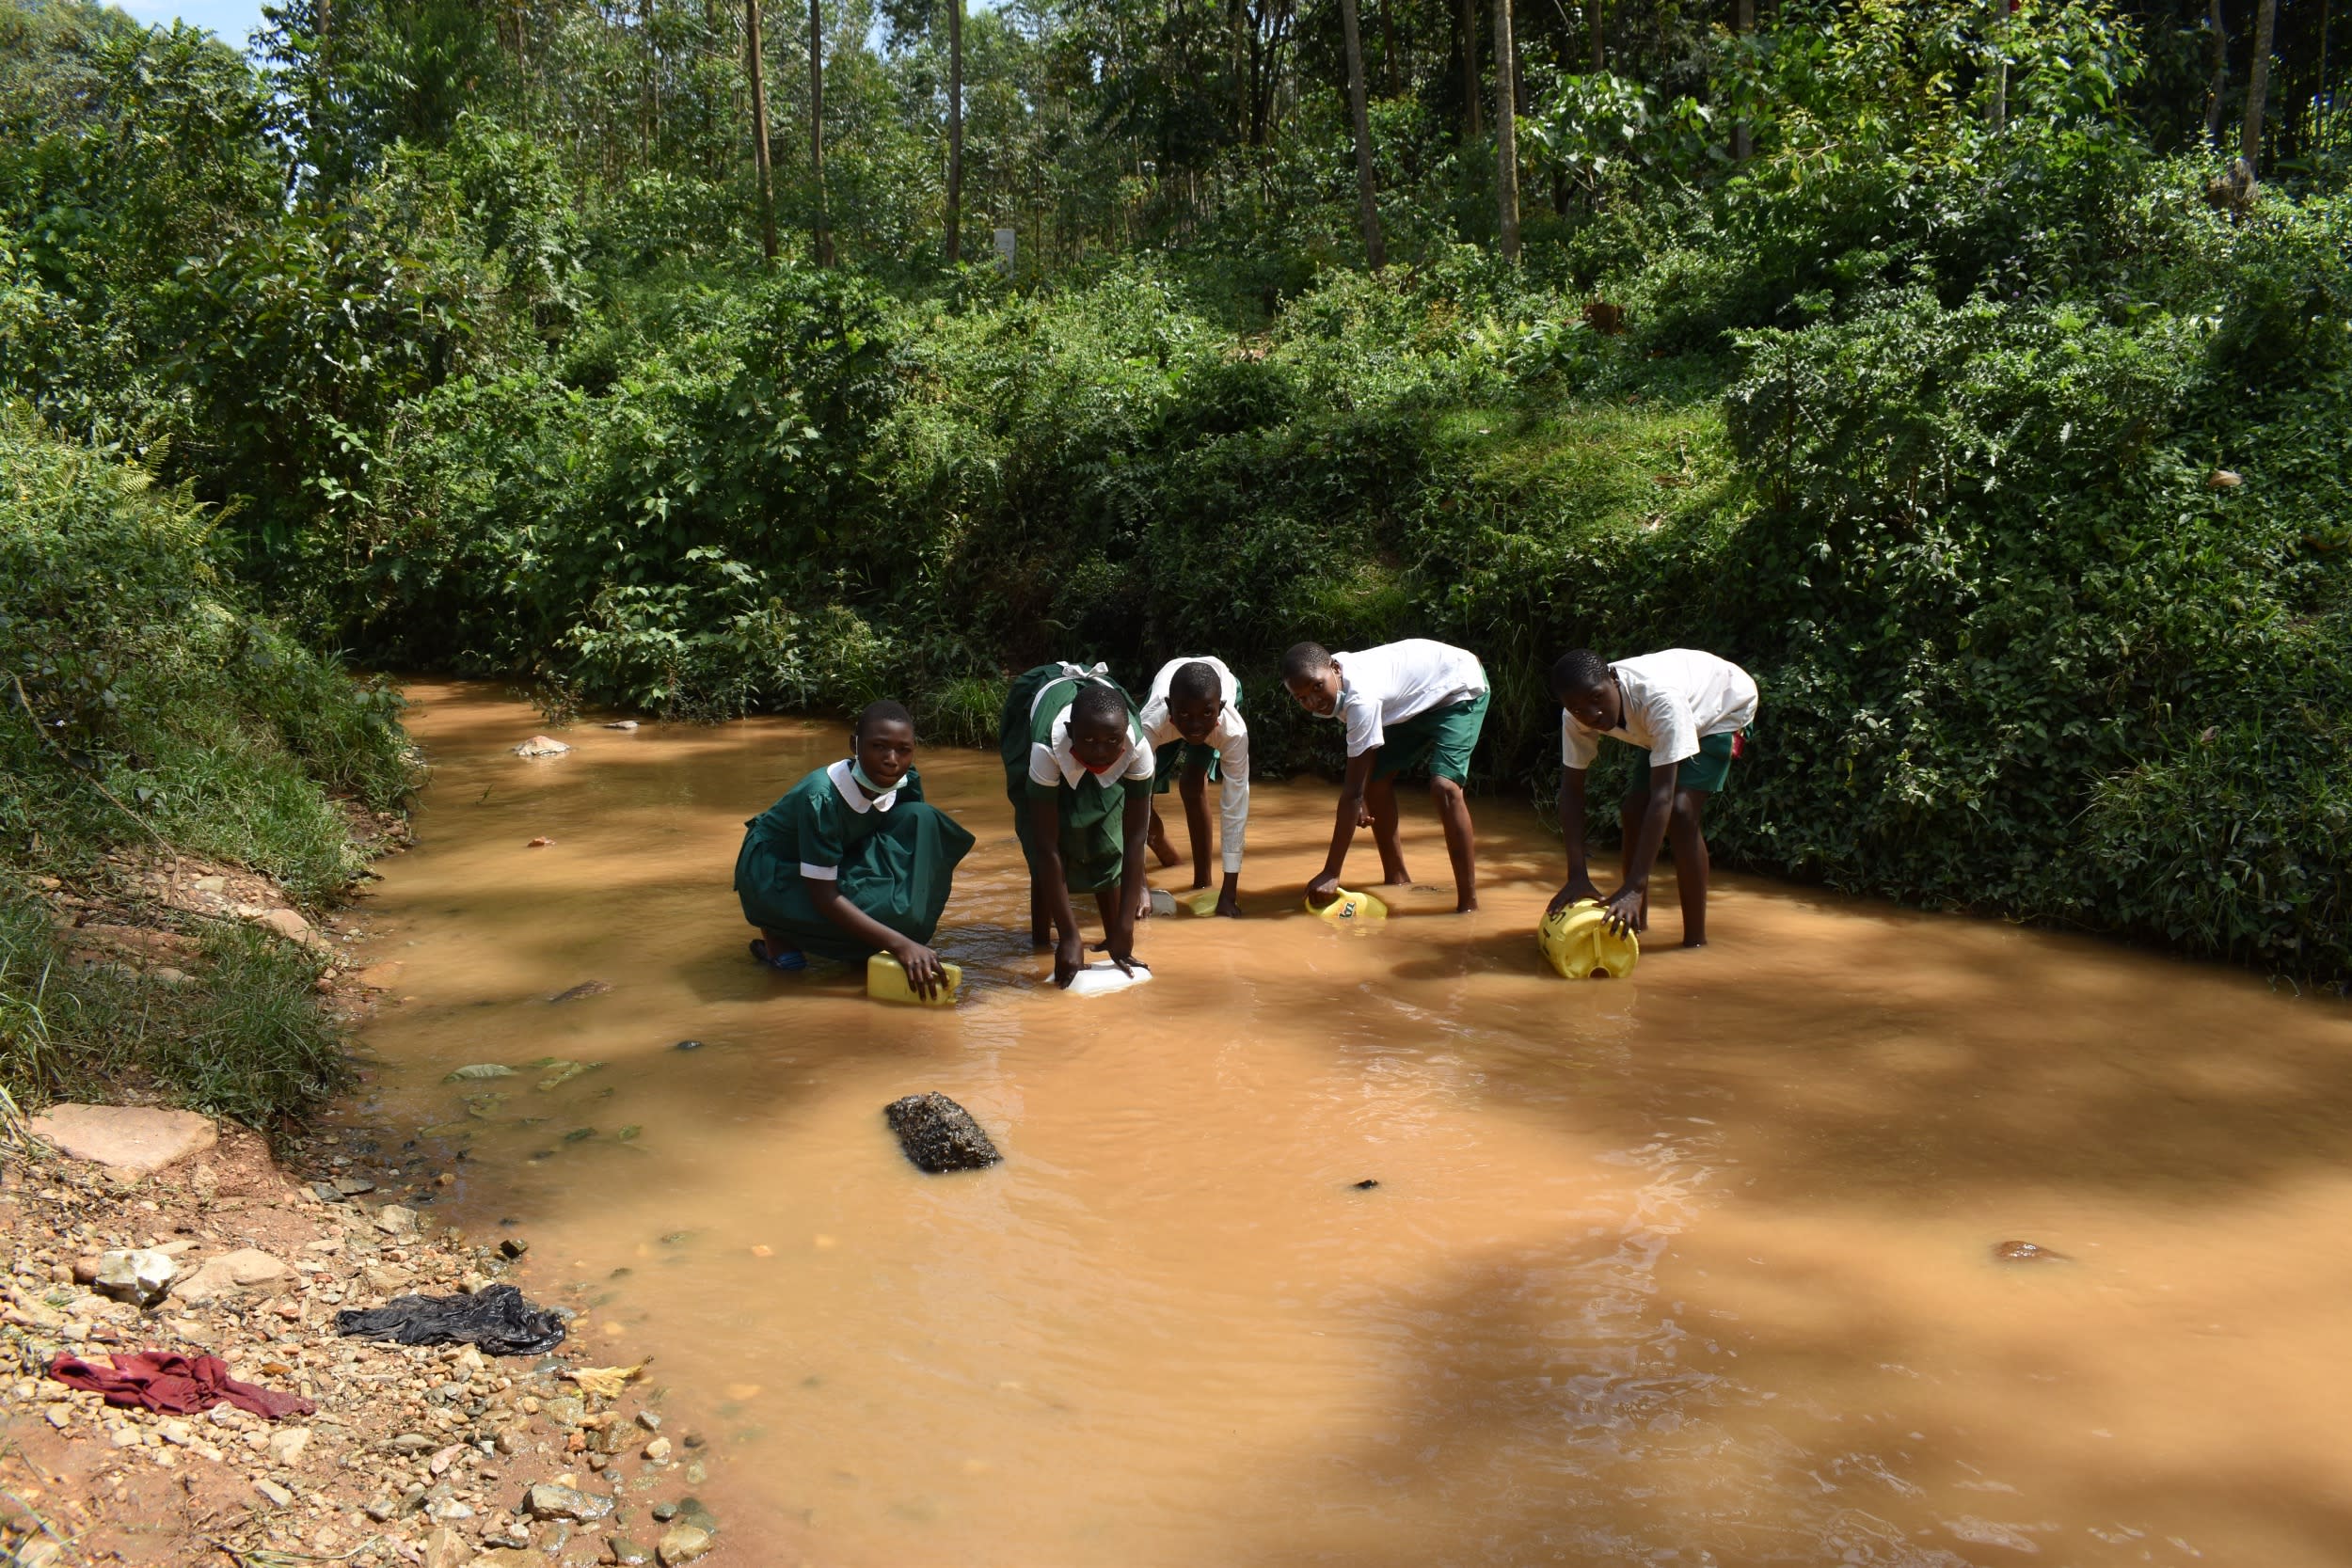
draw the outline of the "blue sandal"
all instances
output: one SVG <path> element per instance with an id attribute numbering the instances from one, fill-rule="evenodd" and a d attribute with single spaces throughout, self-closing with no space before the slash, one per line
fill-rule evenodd
<path id="1" fill-rule="evenodd" d="M 773 971 L 781 973 L 797 973 L 806 970 L 808 961 L 804 953 L 795 950 L 774 957 L 769 956 L 763 940 L 754 938 L 749 944 L 749 952 L 755 961 Z"/>

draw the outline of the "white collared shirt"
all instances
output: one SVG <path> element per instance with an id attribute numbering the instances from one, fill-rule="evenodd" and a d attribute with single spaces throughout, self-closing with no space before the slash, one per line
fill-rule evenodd
<path id="1" fill-rule="evenodd" d="M 1345 723 L 1346 753 L 1351 759 L 1384 744 L 1386 725 L 1398 723 L 1431 709 L 1472 699 L 1489 689 L 1482 664 L 1472 653 L 1433 640 L 1412 639 L 1357 652 L 1332 655 L 1342 675 L 1342 689 L 1332 716 Z"/>
<path id="2" fill-rule="evenodd" d="M 1243 863 L 1249 794 L 1248 731 L 1238 707 L 1238 681 L 1221 659 L 1212 657 L 1173 658 L 1163 665 L 1153 679 L 1140 720 L 1147 744 L 1155 749 L 1182 737 L 1169 717 L 1168 692 L 1173 673 L 1188 662 L 1207 663 L 1216 673 L 1224 708 L 1204 741 L 1218 752 L 1220 784 L 1220 847 L 1224 871 L 1237 874 Z"/>
<path id="3" fill-rule="evenodd" d="M 1562 761 L 1566 769 L 1584 770 L 1598 753 L 1598 736 L 1604 733 L 1649 752 L 1652 768 L 1678 763 L 1697 754 L 1702 737 L 1739 731 L 1753 721 L 1759 702 L 1756 684 L 1743 669 L 1717 656 L 1698 650 L 1676 648 L 1611 663 L 1624 695 L 1620 727 L 1605 733 L 1589 729 L 1564 711 L 1562 724 Z"/>
<path id="4" fill-rule="evenodd" d="M 850 761 L 844 759 L 833 763 L 825 772 L 841 801 L 853 812 L 863 816 L 873 811 L 887 813 L 895 806 L 900 790 L 896 786 L 877 797 L 868 798 L 853 777 Z M 798 865 L 802 877 L 818 880 L 837 880 L 839 867 L 816 864 L 803 861 Z"/>
<path id="5" fill-rule="evenodd" d="M 1091 773 L 1072 751 L 1069 735 L 1070 705 L 1065 704 L 1053 720 L 1050 743 L 1032 743 L 1028 778 L 1031 783 L 1043 787 L 1063 784 L 1074 787 Z M 1118 758 L 1097 777 L 1103 780 L 1149 781 L 1153 775 L 1153 755 L 1131 714 L 1126 724 L 1125 746 Z M 1062 679 L 1100 678 L 1105 685 L 1110 684 L 1100 663 L 1089 670 L 1064 662 Z M 1058 680 L 1041 687 L 1031 707 L 1033 716 Z"/>

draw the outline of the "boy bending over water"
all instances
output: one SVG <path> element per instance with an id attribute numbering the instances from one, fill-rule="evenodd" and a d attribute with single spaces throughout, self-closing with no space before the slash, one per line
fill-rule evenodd
<path id="1" fill-rule="evenodd" d="M 1373 828 L 1387 884 L 1409 882 L 1401 853 L 1394 781 L 1400 773 L 1426 767 L 1453 866 L 1459 913 L 1476 910 L 1473 829 L 1464 792 L 1470 757 L 1481 732 L 1489 699 L 1487 680 L 1476 656 L 1433 640 L 1408 640 L 1356 653 L 1332 654 L 1314 642 L 1301 642 L 1287 652 L 1281 673 L 1286 688 L 1307 711 L 1344 721 L 1348 761 L 1326 867 L 1306 889 L 1310 902 L 1324 903 L 1335 896 L 1355 830 L 1368 821 Z"/>
<path id="2" fill-rule="evenodd" d="M 1164 793 L 1176 781 L 1184 802 L 1193 854 L 1195 890 L 1210 887 L 1210 848 L 1204 784 L 1213 779 L 1219 783 L 1223 881 L 1215 913 L 1238 918 L 1238 879 L 1243 861 L 1249 796 L 1248 732 L 1238 708 L 1240 694 L 1237 680 L 1220 659 L 1203 657 L 1168 660 L 1155 675 L 1139 719 L 1148 743 L 1155 749 L 1153 795 Z M 1164 865 L 1178 860 L 1156 808 L 1151 816 L 1152 847 Z"/>
<path id="3" fill-rule="evenodd" d="M 894 701 L 867 705 L 854 724 L 850 757 L 808 773 L 769 810 L 748 823 L 734 879 L 746 919 L 763 933 L 749 945 L 755 959 L 779 972 L 805 969 L 808 955 L 859 962 L 877 950 L 892 955 L 920 995 L 931 996 L 945 980 L 938 955 L 929 946 L 950 892 L 953 870 L 976 842 L 967 831 L 925 801 L 914 764 L 915 735 L 909 711 Z"/>
<path id="4" fill-rule="evenodd" d="M 1700 820 L 1707 798 L 1723 787 L 1758 705 L 1757 687 L 1744 670 L 1716 656 L 1696 650 L 1673 649 L 1610 663 L 1586 649 L 1565 654 L 1551 668 L 1550 682 L 1563 709 L 1561 822 L 1567 847 L 1568 879 L 1549 906 L 1553 911 L 1582 898 L 1601 898 L 1589 878 L 1584 839 L 1586 771 L 1604 734 L 1643 749 L 1642 772 L 1621 803 L 1622 873 L 1620 887 L 1603 901 L 1612 925 L 1620 929 L 1646 929 L 1648 879 L 1662 843 L 1671 841 L 1683 919 L 1683 946 L 1705 945 L 1708 860 Z"/>
<path id="5" fill-rule="evenodd" d="M 1106 935 L 1102 947 L 1123 972 L 1131 972 L 1137 904 L 1148 896 L 1145 860 L 1153 760 L 1126 692 L 1096 669 L 1052 663 L 1032 669 L 1015 680 L 1001 719 L 1000 742 L 1014 822 L 1031 878 L 1030 916 L 1032 942 L 1055 948 L 1054 983 L 1066 988 L 1085 964 L 1083 942 L 1071 894 L 1093 892 Z"/>

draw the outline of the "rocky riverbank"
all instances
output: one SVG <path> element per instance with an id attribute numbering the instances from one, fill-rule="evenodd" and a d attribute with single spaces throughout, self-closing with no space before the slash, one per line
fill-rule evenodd
<path id="1" fill-rule="evenodd" d="M 468 1345 L 407 1347 L 337 1337 L 335 1313 L 412 1293 L 440 1296 L 504 1282 L 532 1292 L 527 1238 L 481 1241 L 436 1225 L 410 1192 L 388 1199 L 343 1141 L 322 1135 L 278 1163 L 256 1133 L 187 1117 L 184 1149 L 112 1150 L 110 1164 L 21 1142 L 0 1153 L 0 1228 L 8 1259 L 0 1336 L 0 1542 L 26 1567 L 112 1561 L 170 1568 L 331 1560 L 366 1568 L 548 1568 L 719 1559 L 720 1527 L 692 1494 L 707 1474 L 700 1434 L 665 1413 L 665 1391 L 645 1366 L 601 1366 L 587 1311 L 570 1314 L 570 1338 L 549 1355 L 498 1357 Z M 142 1350 L 220 1356 L 233 1377 L 315 1402 L 315 1412 L 273 1421 L 223 1402 L 196 1415 L 114 1408 L 47 1375 L 60 1352 L 98 1364 Z M 108 1254 L 143 1250 L 164 1255 L 131 1266 Z M 427 1193 L 449 1173 L 409 1171 Z M 99 1151 L 65 1117 L 75 1148 Z"/>

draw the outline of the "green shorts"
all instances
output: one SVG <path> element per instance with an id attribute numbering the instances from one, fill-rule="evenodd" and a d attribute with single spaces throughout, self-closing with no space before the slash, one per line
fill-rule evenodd
<path id="1" fill-rule="evenodd" d="M 1154 754 L 1155 763 L 1152 788 L 1154 794 L 1167 793 L 1185 769 L 1193 766 L 1201 767 L 1208 782 L 1215 783 L 1221 781 L 1221 757 L 1216 748 L 1203 743 L 1194 743 L 1180 738 L 1156 748 Z"/>
<path id="2" fill-rule="evenodd" d="M 1683 760 L 1677 772 L 1677 788 L 1719 793 L 1725 784 L 1732 763 L 1739 752 L 1740 736 L 1733 731 L 1701 736 L 1698 753 Z M 1646 778 L 1651 765 L 1649 752 L 1642 750 L 1636 774 L 1636 789 Z"/>
<path id="3" fill-rule="evenodd" d="M 1466 784 L 1470 755 L 1480 736 L 1489 703 L 1489 693 L 1481 692 L 1476 698 L 1427 710 L 1385 729 L 1384 740 L 1371 776 L 1375 780 L 1391 778 L 1406 772 L 1425 769 L 1433 779 L 1445 778 Z"/>

